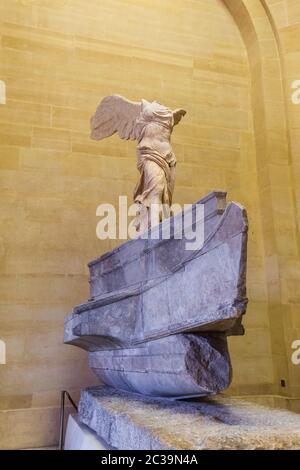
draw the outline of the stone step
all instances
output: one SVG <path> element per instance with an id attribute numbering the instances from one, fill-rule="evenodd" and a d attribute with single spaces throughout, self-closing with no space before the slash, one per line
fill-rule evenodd
<path id="1" fill-rule="evenodd" d="M 79 420 L 90 428 L 110 446 L 120 450 L 239 450 L 253 449 L 279 450 L 300 449 L 300 415 L 287 411 L 272 409 L 244 401 L 221 397 L 201 399 L 193 401 L 178 401 L 167 399 L 152 398 L 120 391 L 107 387 L 94 387 L 82 391 L 79 406 Z"/>

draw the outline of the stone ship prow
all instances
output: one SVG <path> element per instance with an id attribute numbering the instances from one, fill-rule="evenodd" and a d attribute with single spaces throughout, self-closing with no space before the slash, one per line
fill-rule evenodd
<path id="1" fill-rule="evenodd" d="M 111 252 L 104 255 L 89 264 L 91 297 L 89 301 L 76 307 L 71 315 L 65 320 L 65 343 L 76 345 L 89 351 L 89 364 L 102 382 L 117 388 L 149 395 L 177 397 L 215 394 L 228 387 L 231 380 L 231 368 L 227 345 L 227 335 L 244 333 L 241 321 L 247 305 L 246 290 L 247 218 L 245 208 L 233 202 L 226 206 L 226 192 L 214 191 L 193 206 L 190 227 L 185 226 L 184 236 L 180 239 L 174 237 L 176 224 L 183 213 L 171 219 L 171 239 L 162 239 L 161 235 L 167 220 L 152 230 L 157 232 L 157 238 L 138 238 L 125 243 Z M 195 230 L 204 230 L 204 244 L 199 248 L 189 251 L 186 246 Z M 202 204 L 204 208 L 204 220 L 197 220 L 197 204 Z"/>

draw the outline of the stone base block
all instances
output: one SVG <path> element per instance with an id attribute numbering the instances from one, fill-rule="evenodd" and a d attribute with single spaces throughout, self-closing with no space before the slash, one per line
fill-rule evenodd
<path id="1" fill-rule="evenodd" d="M 249 449 L 300 449 L 300 415 L 288 411 L 267 408 L 259 405 L 240 400 L 220 397 L 214 398 L 198 399 L 194 401 L 177 401 L 168 399 L 150 398 L 131 393 L 120 391 L 107 387 L 93 387 L 82 391 L 79 407 L 79 420 L 88 426 L 111 447 L 123 450 L 166 450 Z"/>
<path id="2" fill-rule="evenodd" d="M 96 435 L 97 434 L 85 425 L 81 423 L 76 415 L 69 415 L 65 437 L 64 450 L 107 450 L 111 448 L 104 442 Z"/>

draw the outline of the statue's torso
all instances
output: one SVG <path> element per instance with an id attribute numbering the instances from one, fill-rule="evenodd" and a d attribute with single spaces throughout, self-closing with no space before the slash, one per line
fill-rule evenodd
<path id="1" fill-rule="evenodd" d="M 154 121 L 145 125 L 141 133 L 140 139 L 138 143 L 137 150 L 138 155 L 141 148 L 145 149 L 146 147 L 149 151 L 153 150 L 157 152 L 164 158 L 168 160 L 173 153 L 172 148 L 170 143 L 171 131 L 172 129 L 162 125 L 159 123 Z"/>

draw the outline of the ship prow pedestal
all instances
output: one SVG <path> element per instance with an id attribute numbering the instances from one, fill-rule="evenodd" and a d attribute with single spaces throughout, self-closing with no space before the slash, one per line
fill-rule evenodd
<path id="1" fill-rule="evenodd" d="M 148 238 L 141 237 L 128 241 L 112 251 L 89 263 L 91 299 L 74 308 L 74 312 L 65 319 L 65 343 L 76 345 L 89 351 L 89 365 L 103 383 L 116 388 L 147 395 L 173 397 L 201 396 L 215 394 L 227 388 L 231 381 L 231 365 L 227 345 L 227 335 L 243 334 L 242 317 L 246 310 L 247 215 L 243 207 L 235 203 L 226 204 L 226 192 L 214 191 L 191 207 L 191 225 L 185 226 L 183 237 L 177 238 L 176 231 L 177 223 L 185 214 L 179 214 L 149 231 Z M 197 230 L 204 230 L 204 244 L 192 250 L 186 250 L 187 245 Z M 164 227 L 169 221 L 171 237 L 167 240 L 162 237 Z M 200 204 L 204 207 L 204 218 L 197 220 L 198 215 L 197 208 Z M 153 239 L 154 230 L 158 236 Z"/>

